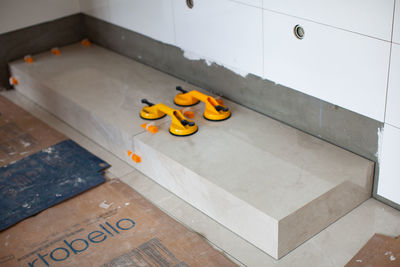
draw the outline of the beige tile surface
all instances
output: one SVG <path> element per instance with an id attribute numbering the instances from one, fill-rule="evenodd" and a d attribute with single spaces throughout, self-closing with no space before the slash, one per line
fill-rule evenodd
<path id="1" fill-rule="evenodd" d="M 60 56 L 55 56 L 46 52 L 34 56 L 34 64 L 27 64 L 21 59 L 9 64 L 12 73 L 20 82 L 16 89 L 41 106 L 76 129 L 120 158 L 127 159 L 126 150 L 132 148 L 132 136 L 145 131 L 140 125 L 145 122 L 137 116 L 143 105 L 140 100 L 145 98 L 154 103 L 162 102 L 168 105 L 173 105 L 173 100 L 170 96 L 176 93 L 175 86 L 180 85 L 187 89 L 200 89 L 192 86 L 185 82 L 98 46 L 94 45 L 87 47 L 78 44 L 62 47 Z M 170 120 L 167 117 L 152 123 L 158 124 Z"/>
<path id="2" fill-rule="evenodd" d="M 154 135 L 144 132 L 134 137 L 134 149 L 143 158 L 142 163 L 136 166 L 137 169 L 212 218 L 274 257 L 279 258 L 370 197 L 374 166 L 372 162 L 311 136 L 233 103 L 224 101 L 232 110 L 232 118 L 222 122 L 211 122 L 202 118 L 202 108 L 195 111 L 199 132 L 185 139 L 173 137 L 168 132 L 168 124 L 161 124 L 159 133 Z"/>

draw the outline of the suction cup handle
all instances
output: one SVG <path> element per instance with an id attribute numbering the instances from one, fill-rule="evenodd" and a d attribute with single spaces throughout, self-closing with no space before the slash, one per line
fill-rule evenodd
<path id="1" fill-rule="evenodd" d="M 215 109 L 218 111 L 222 111 L 221 110 L 225 112 L 226 112 L 230 109 L 229 108 L 218 105 L 214 107 L 216 108 Z"/>
<path id="2" fill-rule="evenodd" d="M 178 91 L 183 92 L 181 93 L 186 93 L 189 91 L 184 90 L 181 86 L 177 86 L 176 89 Z"/>
<path id="3" fill-rule="evenodd" d="M 196 124 L 194 122 L 190 122 L 186 120 L 181 120 L 181 124 L 184 126 L 189 125 L 189 126 L 193 126 Z"/>
<path id="4" fill-rule="evenodd" d="M 146 104 L 150 107 L 154 105 L 154 104 L 150 102 L 146 99 L 142 99 L 141 102 L 141 103 Z"/>

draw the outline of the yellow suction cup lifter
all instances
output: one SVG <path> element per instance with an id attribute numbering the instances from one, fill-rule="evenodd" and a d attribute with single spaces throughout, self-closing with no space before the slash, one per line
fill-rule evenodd
<path id="1" fill-rule="evenodd" d="M 175 104 L 179 106 L 191 106 L 196 104 L 200 101 L 205 103 L 205 110 L 203 115 L 205 119 L 213 121 L 220 121 L 228 119 L 232 115 L 228 107 L 224 106 L 222 100 L 217 100 L 212 97 L 202 93 L 195 90 L 189 92 L 183 89 L 179 85 L 175 88 L 182 93 L 176 95 L 174 101 Z"/>
<path id="2" fill-rule="evenodd" d="M 166 105 L 161 103 L 155 105 L 147 100 L 142 98 L 141 102 L 148 105 L 148 106 L 143 107 L 140 113 L 140 117 L 144 119 L 151 120 L 159 119 L 164 117 L 165 115 L 169 115 L 171 118 L 171 123 L 169 131 L 172 135 L 179 136 L 188 136 L 193 134 L 197 132 L 198 128 L 195 122 L 192 121 L 183 116 L 181 112 L 175 109 L 173 109 Z"/>

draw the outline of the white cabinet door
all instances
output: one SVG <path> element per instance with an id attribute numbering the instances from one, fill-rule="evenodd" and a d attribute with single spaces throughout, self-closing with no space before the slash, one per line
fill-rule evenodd
<path id="1" fill-rule="evenodd" d="M 389 81 L 386 111 L 386 117 L 385 122 L 386 122 L 400 128 L 400 45 L 396 44 L 392 45 L 391 59 Z"/>
<path id="2" fill-rule="evenodd" d="M 393 37 L 392 41 L 398 44 L 400 44 L 400 0 L 396 0 L 395 10 L 394 21 L 393 33 Z"/>
<path id="3" fill-rule="evenodd" d="M 231 69 L 238 70 L 242 73 L 252 73 L 262 77 L 262 9 L 228 0 L 202 0 L 194 1 L 194 7 L 191 9 L 187 7 L 186 1 L 180 0 L 174 0 L 174 9 L 176 36 L 176 40 L 177 46 L 181 47 L 186 52 L 193 53 L 201 58 L 207 59 L 226 66 Z"/>
<path id="4" fill-rule="evenodd" d="M 381 151 L 380 162 L 380 170 L 378 186 L 377 190 L 377 194 L 396 203 L 400 205 L 400 168 L 399 164 L 400 160 L 400 129 L 399 129 L 387 124 L 385 124 L 383 135 L 383 146 Z"/>
<path id="5" fill-rule="evenodd" d="M 280 14 L 274 12 L 264 11 L 264 77 L 273 81 L 321 99 L 380 121 L 384 120 L 385 103 L 390 47 L 390 43 L 311 22 Z M 297 23 L 304 27 L 305 34 L 302 40 L 297 39 L 294 34 L 294 27 Z"/>
<path id="6" fill-rule="evenodd" d="M 325 24 L 375 37 L 381 39 L 391 41 L 391 36 L 394 0 L 325 0 L 321 1 L 317 0 L 303 0 L 299 1 L 293 0 L 263 0 L 263 7 L 267 9 Z"/>
<path id="7" fill-rule="evenodd" d="M 109 1 L 110 15 L 110 22 L 120 26 L 140 33 L 165 43 L 174 44 L 174 36 L 172 0 L 114 0 Z"/>

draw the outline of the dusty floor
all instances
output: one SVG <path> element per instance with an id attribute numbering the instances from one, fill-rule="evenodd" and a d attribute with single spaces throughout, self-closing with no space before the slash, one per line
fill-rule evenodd
<path id="1" fill-rule="evenodd" d="M 109 152 L 105 150 L 29 100 L 14 91 L 0 93 L 5 96 L 54 128 L 58 130 L 87 149 L 112 165 L 107 174 L 110 178 L 117 177 L 132 186 L 145 197 L 162 209 L 168 214 L 193 230 L 205 236 L 217 248 L 224 248 L 224 252 L 240 265 L 257 266 L 342 266 L 350 260 L 374 233 L 379 233 L 394 236 L 400 235 L 400 212 L 374 199 L 370 199 L 343 217 L 278 261 L 264 253 L 194 208 L 161 187 Z"/>

